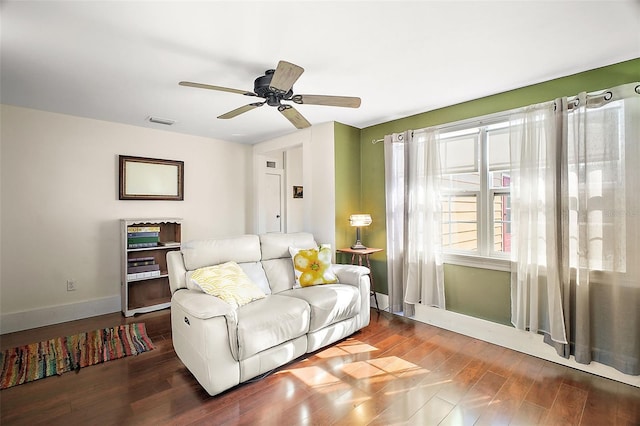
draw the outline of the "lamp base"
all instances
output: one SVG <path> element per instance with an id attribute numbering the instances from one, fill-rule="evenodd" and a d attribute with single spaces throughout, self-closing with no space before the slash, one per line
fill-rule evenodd
<path id="1" fill-rule="evenodd" d="M 356 250 L 363 250 L 367 249 L 367 247 L 363 245 L 360 241 L 358 241 L 353 245 L 352 244 L 351 249 Z"/>

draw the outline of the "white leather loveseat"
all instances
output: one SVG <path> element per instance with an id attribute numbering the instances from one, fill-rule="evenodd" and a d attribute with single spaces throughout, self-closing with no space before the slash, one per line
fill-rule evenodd
<path id="1" fill-rule="evenodd" d="M 229 238 L 193 241 L 183 244 L 181 251 L 169 252 L 167 256 L 169 279 L 172 294 L 171 313 L 173 345 L 179 358 L 209 394 L 213 396 L 243 382 L 274 369 L 305 354 L 337 341 L 368 325 L 370 316 L 369 270 L 365 267 L 349 265 L 332 265 L 333 272 L 337 275 L 338 283 L 294 288 L 295 274 L 289 247 L 306 248 L 316 246 L 313 235 L 308 233 L 247 235 Z M 200 268 L 222 264 L 231 261 L 237 263 L 252 282 L 262 289 L 267 296 L 236 308 L 222 300 L 189 285 L 190 275 Z"/>

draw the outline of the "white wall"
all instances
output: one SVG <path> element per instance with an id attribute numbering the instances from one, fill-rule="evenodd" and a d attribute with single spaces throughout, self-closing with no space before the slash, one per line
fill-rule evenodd
<path id="1" fill-rule="evenodd" d="M 304 195 L 303 202 L 303 215 L 302 230 L 313 233 L 318 243 L 330 243 L 335 248 L 335 170 L 334 147 L 334 122 L 329 122 L 296 131 L 288 135 L 253 145 L 254 161 L 254 170 L 260 170 L 262 156 L 267 153 L 297 148 L 302 144 L 302 162 Z M 255 232 L 262 232 L 259 226 L 258 213 L 261 207 L 260 193 L 261 180 L 256 176 L 254 180 L 255 206 Z"/>
<path id="2" fill-rule="evenodd" d="M 119 219 L 145 217 L 183 217 L 183 241 L 198 238 L 243 234 L 253 229 L 252 218 L 247 213 L 250 202 L 251 146 L 206 138 L 3 105 L 1 111 L 1 229 L 0 296 L 1 332 L 14 331 L 16 320 L 45 321 L 57 307 L 69 305 L 68 311 L 76 311 L 77 317 L 103 314 L 92 310 L 119 311 L 120 249 Z M 185 161 L 185 201 L 118 201 L 118 154 Z M 66 292 L 66 279 L 75 279 L 78 291 Z M 45 324 L 23 324 L 21 329 Z M 63 316 L 48 323 L 72 319 Z"/>
<path id="3" fill-rule="evenodd" d="M 302 186 L 304 177 L 303 172 L 303 151 L 302 146 L 290 149 L 286 151 L 285 158 L 285 176 L 286 182 L 285 184 L 287 232 L 301 232 L 304 228 L 304 191 L 307 189 L 303 187 L 303 198 L 293 198 L 293 186 Z"/>

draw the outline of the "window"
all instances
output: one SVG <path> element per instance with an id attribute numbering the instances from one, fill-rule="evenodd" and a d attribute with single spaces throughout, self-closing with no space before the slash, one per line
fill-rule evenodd
<path id="1" fill-rule="evenodd" d="M 571 268 L 580 266 L 578 241 L 581 233 L 586 249 L 584 255 L 590 268 L 597 271 L 626 273 L 627 269 L 627 239 L 630 234 L 626 218 L 633 209 L 628 209 L 627 190 L 627 176 L 630 172 L 627 167 L 625 158 L 633 158 L 633 155 L 624 155 L 627 148 L 625 141 L 625 112 L 622 101 L 616 101 L 597 109 L 587 109 L 584 117 L 576 117 L 570 113 L 568 117 L 568 140 L 573 141 L 568 148 L 568 165 L 570 232 L 569 247 Z"/>
<path id="2" fill-rule="evenodd" d="M 506 258 L 511 249 L 511 231 L 509 134 L 508 122 L 504 121 L 489 125 L 473 127 L 440 133 L 439 137 L 442 172 L 442 209 L 443 247 L 445 252 L 453 254 L 467 254 L 486 257 Z"/>

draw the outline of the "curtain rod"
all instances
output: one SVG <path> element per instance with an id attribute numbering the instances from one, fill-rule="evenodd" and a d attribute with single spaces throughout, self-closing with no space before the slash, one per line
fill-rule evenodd
<path id="1" fill-rule="evenodd" d="M 478 117 L 473 117 L 449 123 L 444 123 L 440 125 L 432 126 L 439 130 L 463 126 L 469 123 L 473 123 L 479 126 L 482 125 L 489 124 L 493 121 L 501 119 L 521 109 L 523 107 L 518 107 L 505 111 L 501 111 Z M 587 100 L 601 98 L 605 101 L 610 101 L 613 96 L 611 89 L 587 93 Z M 571 110 L 579 105 L 578 96 L 566 97 L 568 104 L 568 109 Z M 637 84 L 633 90 L 638 94 L 640 94 L 640 84 L 634 83 L 628 83 L 629 85 L 633 84 Z M 379 139 L 374 139 L 370 142 L 375 145 L 376 144 L 384 141 L 384 137 Z M 557 106 L 555 100 L 554 101 L 554 110 Z"/>
<path id="2" fill-rule="evenodd" d="M 505 118 L 518 109 L 518 108 L 509 110 L 496 112 L 479 117 L 473 117 L 453 122 L 439 124 L 439 125 L 425 127 L 417 130 L 429 128 L 434 128 L 439 131 L 446 130 L 453 128 L 460 127 L 470 124 L 477 126 L 488 125 Z M 372 144 L 376 144 L 384 141 L 384 137 L 379 139 L 373 139 Z M 411 130 L 412 133 L 415 130 Z"/>

